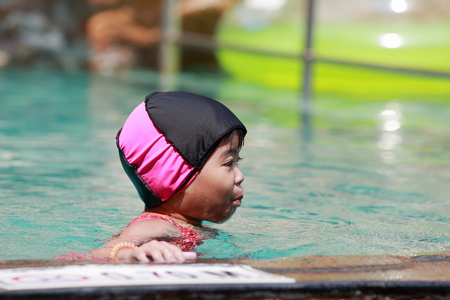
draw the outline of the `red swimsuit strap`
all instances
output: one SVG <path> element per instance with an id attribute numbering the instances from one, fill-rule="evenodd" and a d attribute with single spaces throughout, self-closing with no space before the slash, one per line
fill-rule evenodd
<path id="1" fill-rule="evenodd" d="M 175 222 L 171 219 L 160 215 L 152 214 L 145 214 L 137 217 L 130 222 L 124 229 L 128 228 L 130 226 L 134 223 L 138 221 L 142 220 L 159 219 L 164 220 L 169 222 L 178 228 L 179 228 L 182 233 L 189 232 L 190 236 L 194 235 L 198 236 L 198 234 L 194 231 Z"/>

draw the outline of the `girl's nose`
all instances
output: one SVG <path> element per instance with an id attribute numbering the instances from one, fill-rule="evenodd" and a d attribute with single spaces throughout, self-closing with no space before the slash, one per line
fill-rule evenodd
<path id="1" fill-rule="evenodd" d="M 239 167 L 236 167 L 235 170 L 235 183 L 239 185 L 244 181 L 244 176 L 242 172 L 240 171 Z"/>

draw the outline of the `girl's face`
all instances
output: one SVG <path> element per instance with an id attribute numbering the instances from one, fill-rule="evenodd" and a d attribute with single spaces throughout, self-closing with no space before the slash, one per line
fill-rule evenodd
<path id="1" fill-rule="evenodd" d="M 233 134 L 230 139 L 224 138 L 192 183 L 183 191 L 177 195 L 183 198 L 178 203 L 177 212 L 192 224 L 199 224 L 202 220 L 218 223 L 224 222 L 230 218 L 241 204 L 244 193 L 241 185 L 244 179 L 243 175 L 238 166 L 240 148 L 238 146 L 238 138 L 237 134 Z"/>

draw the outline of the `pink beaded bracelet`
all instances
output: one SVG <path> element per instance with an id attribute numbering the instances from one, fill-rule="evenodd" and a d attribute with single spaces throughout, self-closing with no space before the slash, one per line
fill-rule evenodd
<path id="1" fill-rule="evenodd" d="M 135 249 L 137 248 L 134 244 L 127 242 L 123 242 L 116 244 L 111 250 L 109 256 L 110 259 L 113 260 L 117 261 L 117 257 L 116 256 L 119 250 L 120 250 L 123 248 Z"/>

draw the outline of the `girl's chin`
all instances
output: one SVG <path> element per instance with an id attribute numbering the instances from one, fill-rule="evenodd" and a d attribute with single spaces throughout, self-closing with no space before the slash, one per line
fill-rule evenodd
<path id="1" fill-rule="evenodd" d="M 229 220 L 234 214 L 236 210 L 237 206 L 233 206 L 235 207 L 232 207 L 230 211 L 229 210 L 228 214 L 224 215 L 225 216 L 221 218 L 220 221 L 216 222 L 214 222 L 220 224 L 225 222 Z"/>

